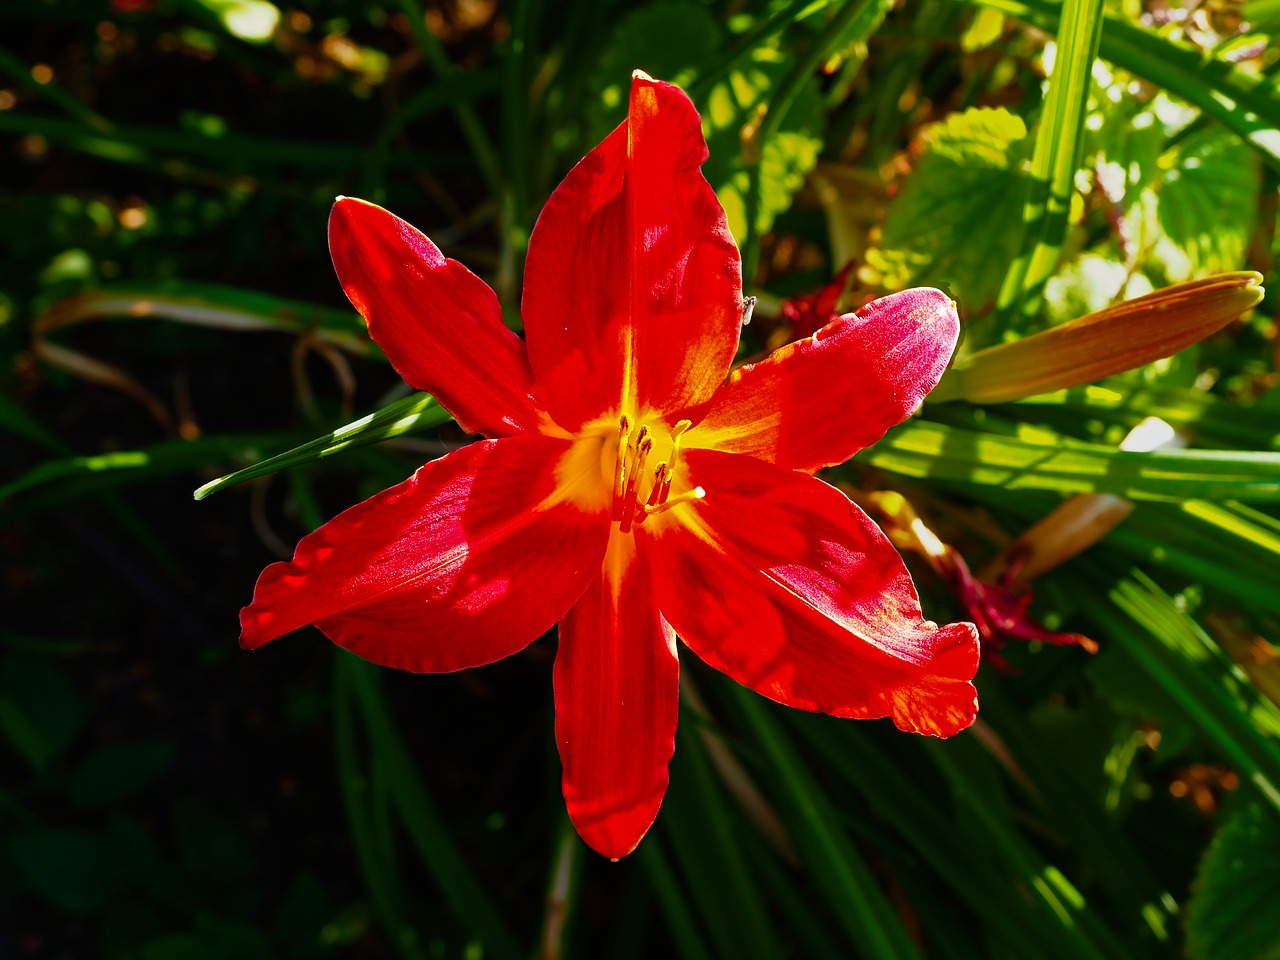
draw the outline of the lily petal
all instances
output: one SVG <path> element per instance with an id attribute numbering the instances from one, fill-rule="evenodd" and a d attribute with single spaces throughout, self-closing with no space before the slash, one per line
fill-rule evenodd
<path id="1" fill-rule="evenodd" d="M 570 819 L 583 840 L 600 854 L 616 860 L 634 849 L 654 821 L 668 785 L 668 764 L 673 753 L 678 709 L 678 667 L 674 632 L 659 614 L 650 585 L 652 574 L 636 555 L 632 537 L 614 533 L 600 572 L 560 626 L 560 644 L 554 670 L 557 742 L 563 765 L 563 790 Z"/>
<path id="2" fill-rule="evenodd" d="M 313 624 L 338 644 L 380 665 L 418 672 L 446 672 L 491 662 L 519 651 L 561 619 L 595 575 L 608 538 L 608 515 L 583 513 L 558 491 L 554 467 L 570 443 L 533 434 L 499 440 L 478 442 L 423 466 L 411 478 L 345 511 L 299 542 L 292 561 L 273 564 L 260 575 L 252 604 L 241 611 L 241 645 L 252 649 L 304 625 Z"/>
<path id="3" fill-rule="evenodd" d="M 661 556 L 663 564 L 654 566 L 659 607 L 688 646 L 710 665 L 761 694 L 789 706 L 846 717 L 871 718 L 890 716 L 900 729 L 946 737 L 970 725 L 976 713 L 976 692 L 970 681 L 978 667 L 978 633 L 970 622 L 939 626 L 923 619 L 916 591 L 900 556 L 873 522 L 837 490 L 815 478 L 751 458 L 712 451 L 689 450 L 685 460 L 690 483 L 704 487 L 706 498 L 671 511 L 665 523 L 644 525 L 639 554 Z"/>
<path id="4" fill-rule="evenodd" d="M 541 429 L 548 418 L 534 394 L 532 375 L 524 342 L 503 324 L 498 298 L 489 286 L 456 260 L 449 259 L 420 231 L 380 206 L 352 198 L 340 198 L 333 206 L 329 222 L 329 248 L 338 277 L 351 303 L 367 321 L 370 336 L 379 344 L 403 379 L 416 389 L 430 391 L 467 431 L 498 438 Z"/>
<path id="5" fill-rule="evenodd" d="M 740 257 L 718 200 L 699 169 L 708 156 L 697 111 L 681 89 L 637 73 L 632 82 L 629 117 L 575 167 L 551 196 L 532 231 L 526 264 L 522 310 L 538 394 L 558 423 L 570 432 L 607 411 L 670 410 L 703 403 L 723 381 L 737 348 L 742 312 Z"/>
<path id="6" fill-rule="evenodd" d="M 760 362 L 737 369 L 700 417 L 689 415 L 697 425 L 684 436 L 687 447 L 710 447 L 753 456 L 790 469 L 809 471 L 841 463 L 882 437 L 888 429 L 912 415 L 941 377 L 956 346 L 959 324 L 954 303 L 940 290 L 920 287 L 881 298 L 826 325 L 812 336 L 778 349 Z"/>

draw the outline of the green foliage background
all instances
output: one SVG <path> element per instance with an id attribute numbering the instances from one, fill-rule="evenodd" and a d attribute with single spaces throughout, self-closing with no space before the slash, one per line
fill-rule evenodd
<path id="1" fill-rule="evenodd" d="M 1054 0 L 657 0 L 651 3 L 458 0 L 9 0 L 0 7 L 0 605 L 0 956 L 137 958 L 380 957 L 989 958 L 1280 958 L 1280 666 L 1280 417 L 1274 296 L 1219 335 L 1174 357 L 1099 384 L 992 406 L 937 402 L 830 477 L 854 490 L 899 489 L 976 570 L 1071 494 L 1122 495 L 1137 506 L 1102 543 L 1036 581 L 1036 619 L 1096 639 L 1101 652 L 1014 642 L 980 670 L 980 723 L 946 743 L 773 707 L 684 655 L 685 694 L 670 793 L 655 828 L 633 857 L 612 865 L 585 851 L 565 820 L 552 738 L 551 637 L 505 663 L 450 677 L 387 675 L 303 633 L 252 656 L 235 649 L 236 619 L 259 569 L 319 522 L 466 439 L 428 396 L 407 394 L 343 298 L 326 257 L 324 223 L 334 195 L 358 195 L 390 207 L 493 283 L 514 326 L 524 245 L 542 202 L 574 162 L 623 116 L 631 68 L 684 84 L 701 110 L 712 155 L 705 171 L 726 207 L 760 298 L 743 356 L 787 340 L 780 301 L 823 285 L 850 259 L 859 263 L 850 303 L 911 284 L 944 285 L 961 304 L 967 354 L 1177 281 L 1248 267 L 1273 286 L 1280 173 L 1279 17 L 1271 0 L 1179 4 Z M 1119 452 L 1125 433 L 1155 415 L 1188 439 L 1187 451 Z M 909 556 L 931 618 L 967 616 L 940 578 Z"/>

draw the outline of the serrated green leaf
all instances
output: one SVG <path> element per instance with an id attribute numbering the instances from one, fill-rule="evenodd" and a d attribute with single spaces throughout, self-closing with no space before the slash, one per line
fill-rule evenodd
<path id="1" fill-rule="evenodd" d="M 927 128 L 920 136 L 920 159 L 887 209 L 886 220 L 878 248 L 868 254 L 868 261 L 883 273 L 883 286 L 893 289 L 923 284 L 946 287 L 971 313 L 993 303 L 1007 269 L 1017 252 L 1023 235 L 1022 200 L 1027 181 L 1020 167 L 1030 145 L 1022 119 L 1004 109 L 972 108 Z"/>
<path id="2" fill-rule="evenodd" d="M 1280 910 L 1275 909 L 1280 892 L 1280 859 L 1275 855 L 1280 846 L 1280 813 L 1257 802 L 1239 804 L 1220 827 L 1202 860 L 1187 911 L 1188 955 L 1194 960 L 1277 960 L 1280 956 Z"/>
<path id="3" fill-rule="evenodd" d="M 1161 158 L 1161 174 L 1143 195 L 1130 219 L 1146 227 L 1140 247 L 1151 247 L 1151 257 L 1171 282 L 1237 269 L 1244 264 L 1246 251 L 1256 224 L 1260 176 L 1255 156 L 1237 137 L 1219 128 L 1208 128 L 1193 134 Z"/>
<path id="4" fill-rule="evenodd" d="M 747 236 L 747 197 L 752 185 L 748 166 L 742 154 L 741 129 L 755 118 L 758 108 L 769 102 L 775 89 L 786 75 L 791 62 L 773 51 L 761 50 L 749 61 L 736 68 L 709 92 L 703 116 L 710 156 L 703 169 L 726 212 L 730 229 L 739 240 Z M 803 83 L 773 138 L 764 144 L 760 156 L 760 201 L 755 229 L 761 234 L 770 229 L 776 216 L 790 207 L 793 197 L 815 166 L 822 146 L 821 133 L 824 121 L 822 97 L 815 79 Z"/>
<path id="5" fill-rule="evenodd" d="M 1070 440 L 1044 430 L 1021 429 L 1018 436 L 999 436 L 921 420 L 897 427 L 882 440 L 855 456 L 860 462 L 907 476 L 960 482 L 1018 490 L 1028 489 L 1053 490 L 1062 493 L 1110 493 L 1138 500 L 1178 501 L 1193 498 L 1280 501 L 1280 454 L 1185 450 L 1138 453 Z"/>
<path id="6" fill-rule="evenodd" d="M 196 501 L 235 484 L 340 453 L 346 450 L 440 425 L 452 418 L 429 394 L 417 393 L 391 404 L 316 439 L 207 483 L 196 490 L 193 495 Z"/>

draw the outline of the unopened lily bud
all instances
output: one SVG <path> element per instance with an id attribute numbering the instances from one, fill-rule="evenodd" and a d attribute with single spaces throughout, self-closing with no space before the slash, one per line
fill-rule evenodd
<path id="1" fill-rule="evenodd" d="M 1023 339 L 982 350 L 956 363 L 929 397 L 932 402 L 961 399 L 976 403 L 999 403 L 1086 384 L 1168 357 L 1216 332 L 1262 301 L 1261 275 L 1252 271 L 1237 271 L 1171 286 L 1115 305 Z"/>

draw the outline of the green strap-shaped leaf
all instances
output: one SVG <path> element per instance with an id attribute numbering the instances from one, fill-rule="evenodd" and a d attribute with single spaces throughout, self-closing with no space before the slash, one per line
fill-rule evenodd
<path id="1" fill-rule="evenodd" d="M 37 496 L 47 493 L 46 488 L 53 484 L 65 485 L 72 481 L 93 480 L 95 489 L 104 489 L 126 477 L 132 480 L 140 480 L 204 466 L 252 451 L 263 443 L 263 438 L 225 436 L 192 440 L 169 440 L 144 449 L 45 461 L 7 484 L 0 485 L 0 504 L 18 494 L 34 490 L 38 491 Z"/>
<path id="2" fill-rule="evenodd" d="M 1273 169 L 1280 170 L 1280 97 L 1269 77 L 1251 75 L 1225 61 L 1208 56 L 1193 47 L 1151 33 L 1115 17 L 1106 17 L 1098 53 L 1100 57 L 1182 98 L 1247 140 Z M 1051 0 L 977 0 L 977 2 L 1056 34 L 1062 7 Z"/>
<path id="3" fill-rule="evenodd" d="M 1037 419 L 1075 425 L 1093 418 L 1115 424 L 1127 431 L 1147 417 L 1157 417 L 1208 445 L 1236 446 L 1258 450 L 1280 450 L 1280 422 L 1272 412 L 1259 407 L 1242 406 L 1203 391 L 1158 384 L 1134 387 L 1126 383 L 1123 390 L 1099 385 L 1077 388 L 1026 398 L 1010 410 L 1033 415 Z"/>
<path id="4" fill-rule="evenodd" d="M 1088 612 L 1106 632 L 1108 639 L 1139 663 L 1151 680 L 1169 694 L 1199 731 L 1248 779 L 1277 811 L 1280 806 L 1280 746 L 1257 727 L 1248 710 L 1253 707 L 1274 715 L 1274 707 L 1261 698 L 1192 618 L 1146 575 L 1136 570 L 1106 591 L 1110 603 L 1091 604 Z"/>
<path id="5" fill-rule="evenodd" d="M 405 398 L 320 437 L 277 455 L 209 482 L 194 492 L 194 499 L 200 500 L 226 487 L 358 447 L 442 424 L 450 419 L 449 413 L 428 394 L 418 393 Z"/>
<path id="6" fill-rule="evenodd" d="M 1023 222 L 1026 233 L 1022 252 L 1011 264 L 998 298 L 999 309 L 1033 312 L 1040 302 L 1044 283 L 1052 273 L 1067 232 L 1076 171 L 1080 167 L 1092 65 L 1097 53 L 1103 21 L 1101 0 L 1065 0 L 1055 59 L 1031 163 L 1031 185 L 1023 207 Z"/>
<path id="7" fill-rule="evenodd" d="M 886 899 L 868 865 L 844 829 L 828 797 L 813 779 L 809 770 L 797 758 L 795 747 L 786 731 L 776 723 L 760 698 L 740 686 L 733 688 L 733 703 L 758 744 L 773 774 L 778 799 L 793 839 L 823 892 L 828 897 L 850 940 L 857 946 L 861 955 L 889 960 L 912 960 L 921 956 Z"/>
<path id="8" fill-rule="evenodd" d="M 1022 490 L 1053 490 L 1064 494 L 1087 493 L 1110 493 L 1138 500 L 1179 501 L 1193 498 L 1280 501 L 1280 453 L 1185 450 L 1138 453 L 1070 440 L 1044 430 L 1022 430 L 1018 436 L 1000 436 L 929 422 L 910 422 L 891 431 L 883 440 L 856 455 L 861 462 L 907 476 Z"/>

